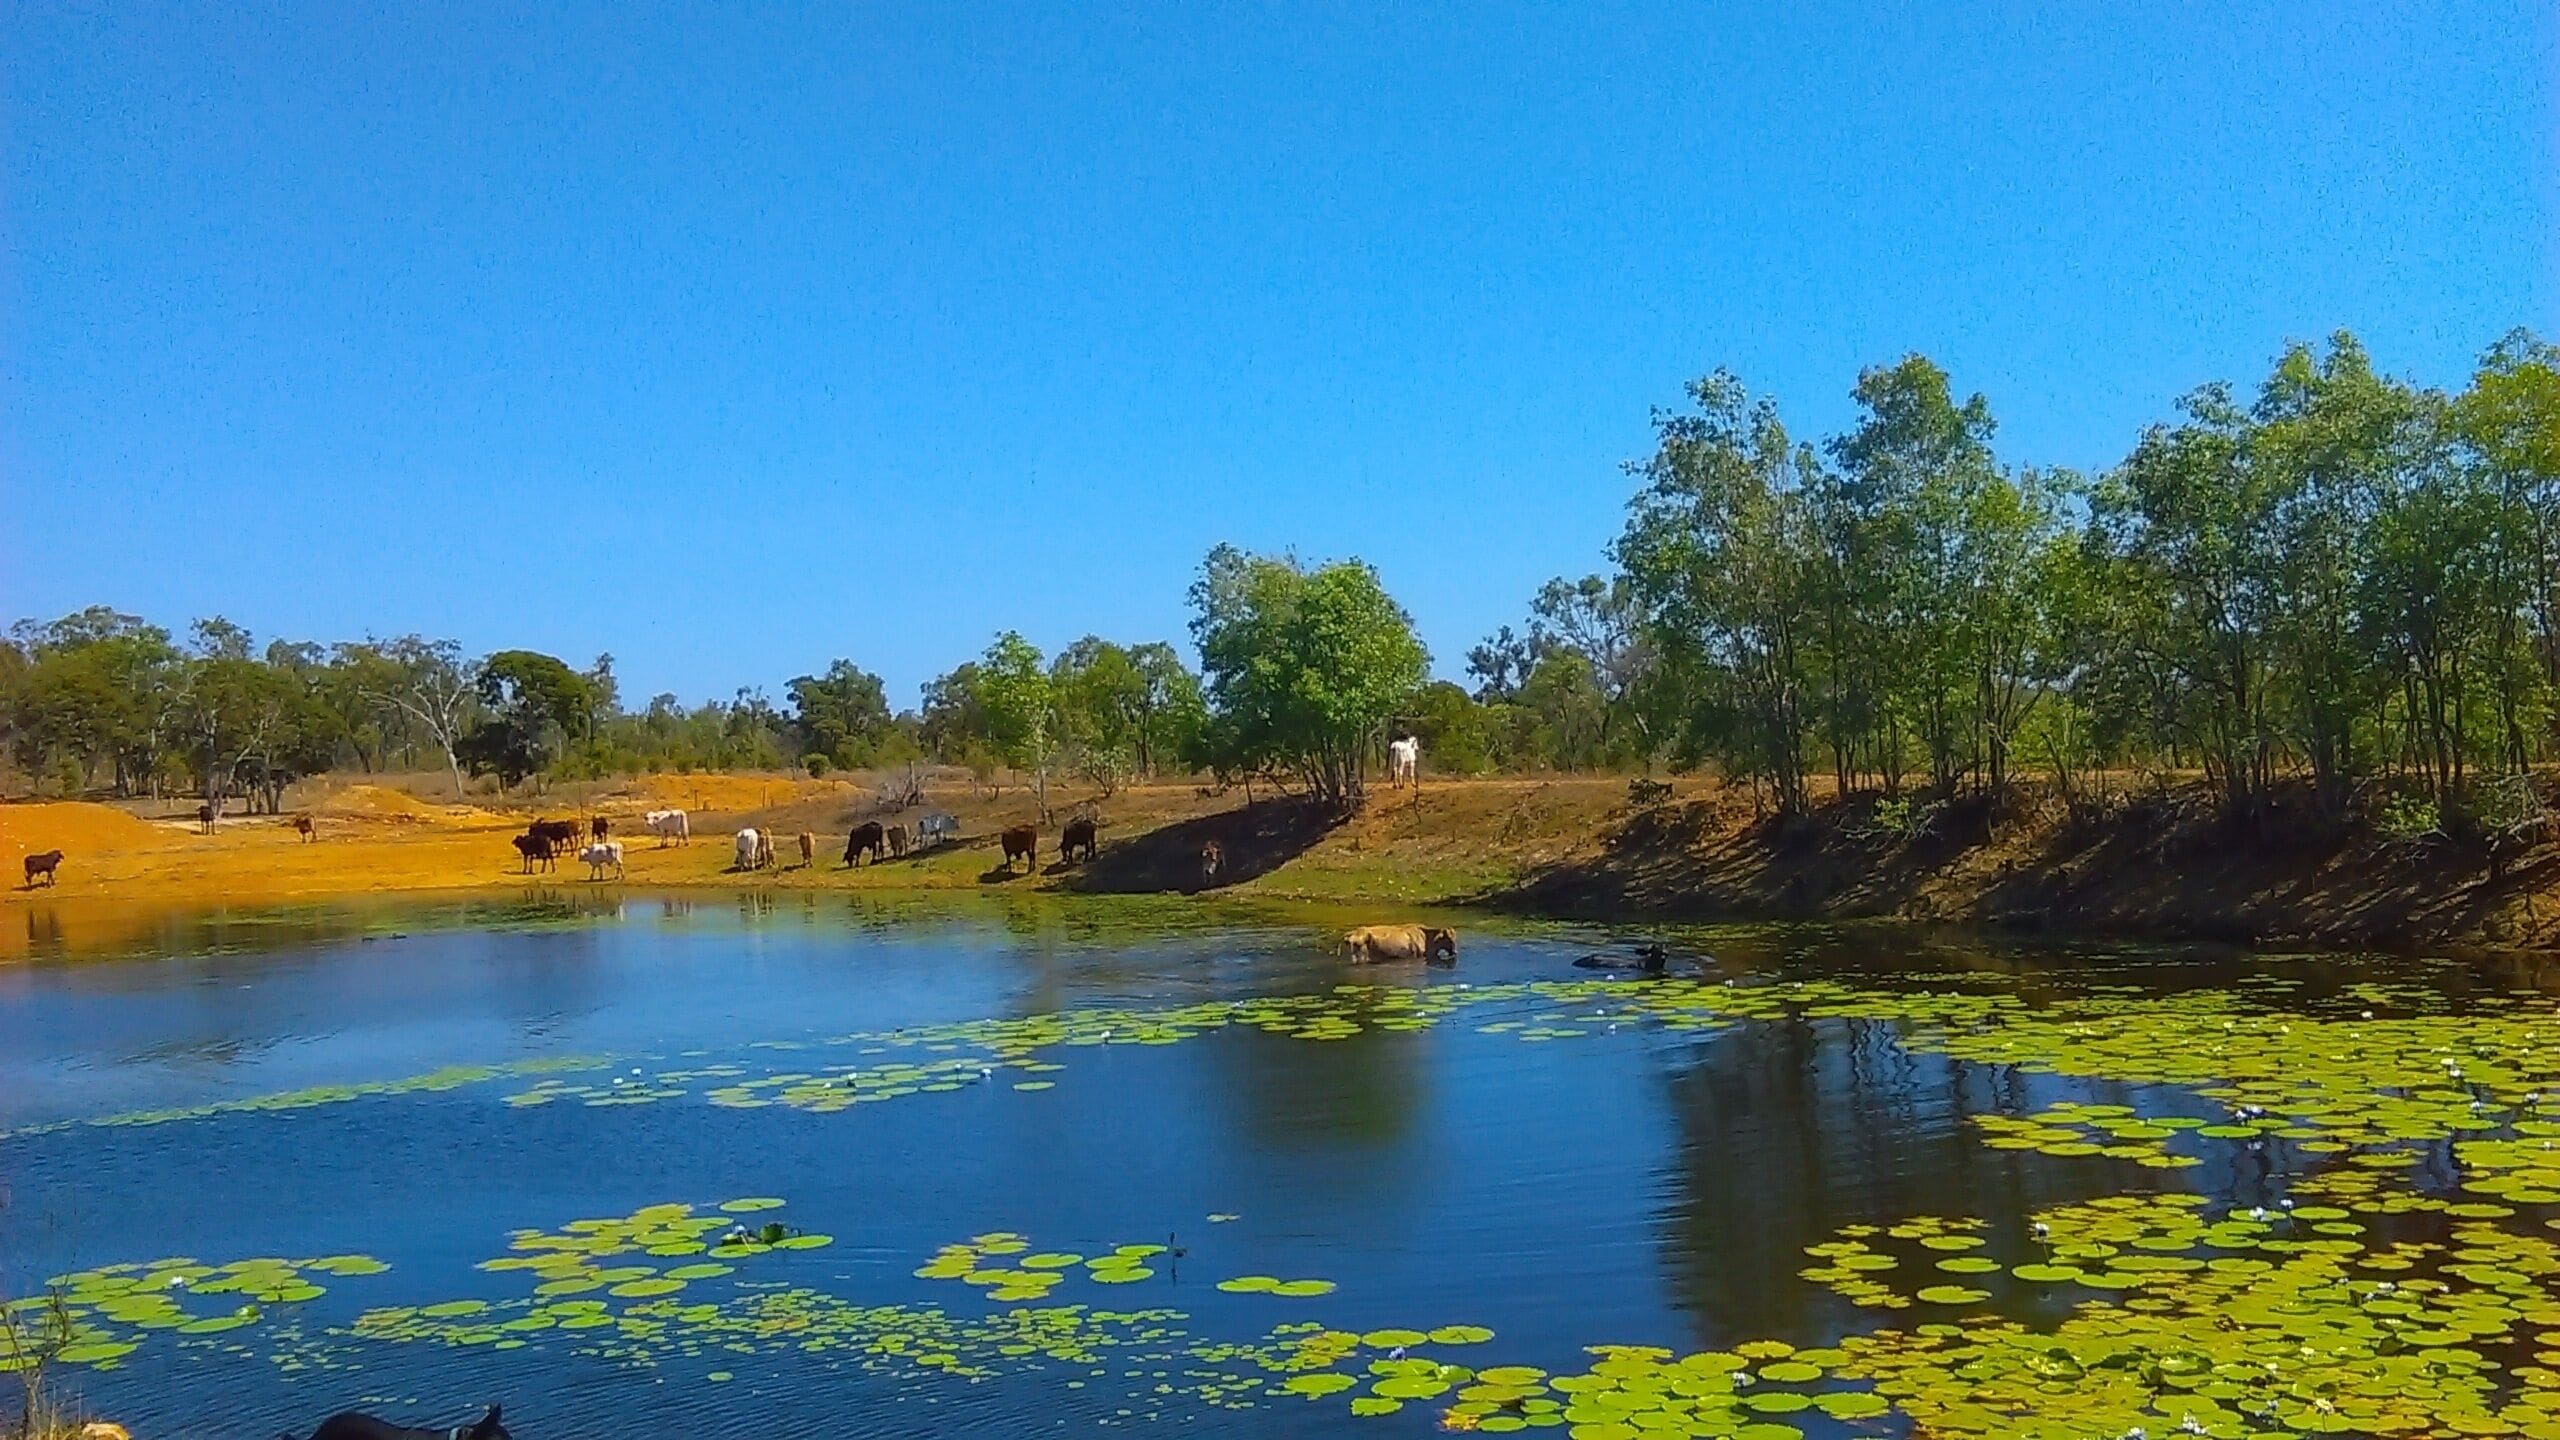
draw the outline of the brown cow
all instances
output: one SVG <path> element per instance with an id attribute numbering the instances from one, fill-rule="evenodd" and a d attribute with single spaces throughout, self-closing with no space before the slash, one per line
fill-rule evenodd
<path id="1" fill-rule="evenodd" d="M 293 827 L 303 841 L 310 842 L 316 839 L 316 828 L 312 817 L 307 814 L 301 814 L 294 818 Z"/>
<path id="2" fill-rule="evenodd" d="M 1089 863 L 1096 855 L 1097 822 L 1089 816 L 1079 816 L 1069 821 L 1061 831 L 1060 846 L 1062 863 L 1073 861 L 1080 850 Z"/>
<path id="3" fill-rule="evenodd" d="M 606 841 L 609 834 L 609 819 L 601 815 L 595 815 L 589 822 L 592 841 L 598 843 Z"/>
<path id="4" fill-rule="evenodd" d="M 893 857 L 904 858 L 908 853 L 910 842 L 908 831 L 903 824 L 888 826 L 885 836 L 889 852 Z"/>
<path id="5" fill-rule="evenodd" d="M 1010 874 L 1016 856 L 1022 857 L 1033 872 L 1037 870 L 1037 830 L 1035 825 L 1025 824 L 1005 828 L 1000 835 L 1004 867 Z"/>
<path id="6" fill-rule="evenodd" d="M 555 852 L 567 852 L 576 850 L 580 827 L 574 820 L 537 819 L 529 828 L 527 834 L 544 839 Z"/>
<path id="7" fill-rule="evenodd" d="M 1221 843 L 1213 838 L 1204 843 L 1201 853 L 1201 887 L 1206 888 L 1215 884 L 1223 869 L 1224 858 Z"/>
<path id="8" fill-rule="evenodd" d="M 1353 963 L 1421 959 L 1437 963 L 1455 964 L 1457 957 L 1457 947 L 1453 931 L 1444 928 L 1413 925 L 1381 925 L 1360 927 L 1344 934 L 1342 942 Z"/>
<path id="9" fill-rule="evenodd" d="M 868 853 L 873 863 L 881 863 L 886 856 L 884 828 L 881 824 L 875 821 L 864 823 L 851 831 L 844 855 L 844 864 L 848 867 L 855 866 L 863 853 Z"/>
<path id="10" fill-rule="evenodd" d="M 801 868 L 809 868 L 814 862 L 816 847 L 814 834 L 810 832 L 799 832 L 797 840 L 800 857 Z"/>
<path id="11" fill-rule="evenodd" d="M 48 886 L 58 884 L 58 868 L 65 854 L 59 848 L 51 851 L 25 856 L 23 863 L 25 888 L 33 889 L 39 876 L 43 878 Z"/>
<path id="12" fill-rule="evenodd" d="M 532 874 L 537 863 L 550 870 L 556 870 L 556 849 L 548 836 L 533 831 L 513 838 L 513 843 L 523 861 L 523 873 Z"/>

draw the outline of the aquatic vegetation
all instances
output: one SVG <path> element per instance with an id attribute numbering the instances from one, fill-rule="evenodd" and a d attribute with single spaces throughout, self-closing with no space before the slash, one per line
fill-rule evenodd
<path id="1" fill-rule="evenodd" d="M 320 1298 L 328 1289 L 314 1277 L 351 1278 L 382 1274 L 390 1267 L 366 1255 L 343 1255 L 295 1260 L 266 1257 L 211 1265 L 188 1256 L 110 1265 L 50 1278 L 46 1294 L 11 1302 L 7 1311 L 32 1323 L 57 1301 L 70 1327 L 55 1358 L 62 1364 L 110 1369 L 161 1333 L 180 1338 L 219 1335 L 253 1326 L 275 1314 Z M 0 1373 L 15 1372 L 32 1359 L 13 1352 L 10 1328 L 0 1326 Z"/>

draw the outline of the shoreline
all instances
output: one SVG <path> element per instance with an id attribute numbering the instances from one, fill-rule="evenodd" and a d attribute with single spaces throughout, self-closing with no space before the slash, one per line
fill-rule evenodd
<path id="1" fill-rule="evenodd" d="M 1882 836 L 1854 797 L 1784 823 L 1752 815 L 1746 794 L 1694 780 L 1663 801 L 1633 806 L 1622 776 L 1431 781 L 1418 790 L 1375 792 L 1357 816 L 1338 821 L 1268 797 L 1253 806 L 1188 785 L 1146 785 L 1095 798 L 1104 840 L 1094 860 L 1061 866 L 1047 828 L 1036 873 L 1001 864 L 994 833 L 1035 813 L 1025 794 L 934 794 L 931 803 L 961 815 L 963 839 L 932 851 L 846 869 L 837 854 L 863 796 L 850 788 L 775 780 L 761 787 L 778 804 L 698 815 L 690 846 L 630 837 L 645 798 L 592 801 L 625 843 L 625 876 L 594 882 L 574 858 L 525 876 L 510 845 L 528 813 L 392 802 L 369 786 L 348 787 L 314 806 L 319 838 L 304 843 L 285 816 L 229 821 L 210 835 L 94 805 L 0 805 L 0 832 L 20 855 L 55 846 L 69 851 L 58 885 L 0 890 L 0 962 L 62 948 L 64 916 L 89 933 L 147 929 L 154 914 L 369 900 L 510 902 L 537 895 L 694 893 L 710 896 L 1152 895 L 1172 901 L 1308 904 L 1381 920 L 1424 906 L 1604 926 L 1879 922 L 2002 940 L 2537 952 L 2560 947 L 2559 843 L 2507 858 L 2498 871 L 2448 845 L 2414 849 L 2361 837 L 2227 836 L 2203 820 L 2169 821 L 2136 809 L 2097 829 L 2029 818 L 1964 831 L 1964 814 L 1916 838 Z M 731 868 L 730 831 L 751 824 L 778 832 L 786 864 L 744 874 Z M 1213 887 L 1200 887 L 1199 851 L 1211 839 L 1223 846 L 1228 868 Z M 800 864 L 797 836 L 816 837 L 813 863 Z"/>

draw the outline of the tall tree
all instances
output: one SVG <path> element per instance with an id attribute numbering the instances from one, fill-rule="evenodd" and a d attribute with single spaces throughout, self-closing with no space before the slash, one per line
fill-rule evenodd
<path id="1" fill-rule="evenodd" d="M 1192 630 L 1203 661 L 1204 683 L 1233 763 L 1295 775 L 1319 802 L 1347 810 L 1363 795 L 1368 760 L 1387 721 L 1414 695 L 1424 678 L 1429 658 L 1404 611 L 1387 594 L 1373 569 L 1355 560 L 1308 568 L 1289 558 L 1255 556 L 1224 544 L 1211 551 L 1191 589 Z"/>

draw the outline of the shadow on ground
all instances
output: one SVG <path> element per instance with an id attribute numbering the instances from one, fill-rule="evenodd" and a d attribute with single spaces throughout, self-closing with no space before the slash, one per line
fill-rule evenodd
<path id="1" fill-rule="evenodd" d="M 1067 888 L 1094 893 L 1192 893 L 1244 883 L 1271 872 L 1308 851 L 1344 821 L 1332 808 L 1294 798 L 1265 799 L 1237 809 L 1176 822 L 1125 840 L 1104 843 L 1097 856 L 1061 881 Z M 1222 865 L 1213 880 L 1203 877 L 1203 850 L 1213 840 L 1222 850 Z"/>

